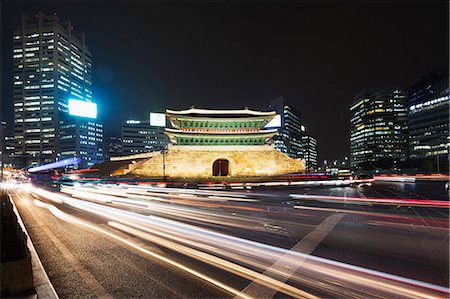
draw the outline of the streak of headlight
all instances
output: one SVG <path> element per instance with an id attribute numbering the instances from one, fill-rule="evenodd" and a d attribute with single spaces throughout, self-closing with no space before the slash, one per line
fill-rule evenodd
<path id="1" fill-rule="evenodd" d="M 409 294 L 416 298 L 429 298 L 425 293 L 412 290 L 402 286 L 396 286 L 391 283 L 380 282 L 373 279 L 363 278 L 358 275 L 350 274 L 341 270 L 346 270 L 355 271 L 379 278 L 395 281 L 448 293 L 447 289 L 434 285 L 380 272 L 338 262 L 290 251 L 280 248 L 218 233 L 195 227 L 190 225 L 178 223 L 178 222 L 154 216 L 150 216 L 142 221 L 161 228 L 179 232 L 187 237 L 195 238 L 199 242 L 204 242 L 208 241 L 212 244 L 220 245 L 237 250 L 248 253 L 252 252 L 253 256 L 260 256 L 271 257 L 277 259 L 282 259 L 286 262 L 295 263 L 295 257 L 298 256 L 309 259 L 312 262 L 317 262 L 322 264 L 316 265 L 311 269 L 320 273 L 329 275 L 350 282 L 356 282 L 367 287 L 375 285 L 382 290 L 393 292 L 397 294 Z M 111 212 L 102 216 L 113 218 L 117 220 L 124 221 L 120 218 L 113 217 Z M 331 265 L 339 269 L 327 268 L 326 265 Z M 279 253 L 287 254 L 287 257 L 281 257 Z M 204 234 L 196 236 L 195 232 Z M 129 212 L 122 212 L 125 214 L 134 214 Z M 294 261 L 289 259 L 294 257 Z"/>
<path id="2" fill-rule="evenodd" d="M 412 218 L 409 216 L 389 214 L 384 213 L 380 212 L 370 212 L 353 210 L 336 208 L 311 207 L 309 206 L 300 206 L 296 205 L 298 206 L 293 206 L 293 208 L 305 210 L 325 211 L 330 212 L 352 214 L 361 215 L 380 218 L 386 218 L 391 220 L 395 220 L 400 222 L 388 222 L 384 221 L 385 222 L 378 221 L 378 223 L 383 223 L 389 225 L 402 225 L 409 226 L 414 218 Z M 428 219 L 423 219 L 423 218 L 419 220 L 421 223 L 426 222 L 428 226 L 426 227 L 429 228 L 442 229 L 448 231 L 449 221 L 442 221 L 433 219 L 432 223 L 428 223 Z M 437 226 L 433 225 L 437 223 Z M 401 223 L 400 221 L 405 221 Z"/>
<path id="3" fill-rule="evenodd" d="M 128 195 L 119 190 L 113 191 L 108 189 L 105 196 L 101 190 L 90 188 L 78 187 L 76 188 L 64 188 L 62 192 L 70 194 L 74 197 L 88 199 L 95 201 L 125 205 L 131 205 L 138 206 L 141 208 L 148 208 L 149 211 L 163 213 L 171 216 L 182 217 L 194 220 L 236 227 L 243 227 L 245 226 L 234 223 L 238 220 L 236 216 L 213 215 L 210 211 L 204 212 L 200 210 L 194 210 L 172 205 L 162 205 L 153 201 L 149 201 L 145 196 L 139 196 L 140 200 L 118 197 L 116 196 L 128 196 Z M 224 222 L 217 219 L 222 218 L 226 219 Z M 133 198 L 137 196 L 129 196 Z M 246 207 L 242 207 L 243 208 L 248 209 Z M 237 208 L 242 208 L 240 207 L 234 207 Z"/>
<path id="4" fill-rule="evenodd" d="M 232 200 L 237 201 L 254 202 L 256 202 L 259 200 L 251 199 L 245 199 L 241 198 L 237 199 L 232 197 L 216 196 L 210 195 L 209 194 L 208 199 L 213 199 L 221 201 L 228 201 Z"/>
<path id="5" fill-rule="evenodd" d="M 90 187 L 73 186 L 75 187 L 66 187 L 60 191 L 66 193 L 71 192 L 67 190 L 85 191 L 95 193 L 132 198 L 137 198 L 145 200 L 157 201 L 166 202 L 170 202 L 170 200 L 161 197 L 169 198 L 173 196 L 169 194 L 158 194 L 158 197 L 152 195 L 154 194 L 150 194 L 144 190 L 124 188 L 120 188 L 106 187 L 101 185 L 94 188 Z"/>
<path id="6" fill-rule="evenodd" d="M 169 241 L 163 239 L 119 223 L 113 222 L 108 222 L 108 225 L 157 244 L 184 254 L 202 261 L 246 278 L 255 280 L 256 279 L 264 282 L 268 284 L 267 287 L 275 288 L 288 295 L 303 298 L 318 298 L 313 295 L 281 282 L 252 270 L 246 268 L 239 265 L 206 253 Z"/>
<path id="7" fill-rule="evenodd" d="M 107 199 L 117 204 L 125 204 L 141 206 L 145 208 L 146 206 L 153 211 L 169 215 L 173 217 L 175 214 L 172 212 L 176 211 L 176 216 L 203 222 L 207 222 L 236 227 L 243 227 L 243 224 L 237 224 L 236 221 L 248 221 L 240 219 L 235 216 L 228 218 L 234 221 L 220 221 L 216 218 L 227 218 L 225 215 L 211 215 L 212 211 L 202 212 L 193 209 L 187 210 L 187 208 L 180 208 L 174 205 L 168 206 L 156 206 L 155 200 L 158 201 L 166 201 L 149 195 L 147 192 L 137 191 L 143 195 L 128 194 L 127 188 L 112 188 L 98 187 L 94 188 L 88 187 L 77 187 L 76 190 L 123 197 L 126 197 L 130 199 L 113 197 Z M 391 219 L 395 218 L 400 219 L 400 218 L 410 220 L 409 217 L 402 217 L 390 215 L 386 215 L 381 213 L 375 213 L 347 210 L 327 208 L 321 208 L 301 206 L 294 206 L 294 208 L 301 209 L 333 211 L 337 211 L 355 214 L 362 214 L 366 216 L 370 216 L 383 217 Z M 191 201 L 184 201 L 178 202 L 184 205 L 188 204 L 193 205 Z M 448 226 L 448 222 L 441 224 L 443 225 L 442 229 L 446 229 Z M 89 196 L 76 196 L 76 197 L 89 199 Z M 227 198 L 219 197 L 217 199 L 227 200 Z M 235 208 L 242 209 L 242 207 L 233 207 Z M 68 193 L 73 193 L 76 191 L 72 191 Z M 397 226 L 400 224 L 396 223 L 394 224 Z M 67 192 L 64 189 L 63 192 Z M 228 208 L 231 206 L 225 206 Z M 194 214 L 199 216 L 192 215 Z"/>
<path id="8" fill-rule="evenodd" d="M 150 251 L 127 240 L 123 238 L 113 234 L 107 231 L 97 227 L 86 222 L 78 219 L 63 212 L 54 206 L 49 204 L 44 203 L 38 200 L 34 200 L 35 205 L 41 207 L 48 209 L 51 213 L 60 219 L 67 222 L 80 225 L 96 231 L 113 238 L 119 241 L 128 245 L 133 248 L 138 250 L 148 255 L 158 259 L 182 270 L 189 273 L 214 285 L 226 291 L 239 297 L 248 299 L 252 298 L 229 286 L 220 282 L 191 268 L 165 257 L 158 254 Z"/>
<path id="9" fill-rule="evenodd" d="M 104 203 L 109 203 L 113 201 L 116 197 L 108 195 L 98 194 L 86 191 L 80 191 L 72 189 L 66 188 L 65 188 L 61 190 L 61 192 L 69 194 L 71 194 L 73 197 L 84 198 Z"/>
<path id="10" fill-rule="evenodd" d="M 3 182 L 0 183 L 0 188 L 9 189 L 14 189 L 21 185 L 19 185 L 15 183 Z"/>
<path id="11" fill-rule="evenodd" d="M 123 205 L 131 207 L 136 207 L 151 212 L 155 212 L 178 218 L 196 220 L 196 221 L 212 223 L 234 227 L 247 228 L 249 224 L 255 225 L 255 222 L 259 223 L 259 220 L 253 220 L 238 216 L 232 216 L 220 214 L 213 211 L 206 211 L 198 209 L 195 209 L 188 207 L 173 205 L 163 205 L 158 203 L 138 201 L 131 199 L 117 199 L 112 202 L 119 205 Z M 247 226 L 238 223 L 243 221 Z"/>
<path id="12" fill-rule="evenodd" d="M 106 207 L 93 203 L 78 200 L 74 203 L 74 199 L 69 198 L 64 201 L 78 208 L 104 217 L 121 221 L 123 217 L 127 217 L 136 221 L 140 221 L 151 225 L 155 225 L 162 228 L 180 232 L 182 234 L 188 234 L 201 240 L 205 238 L 208 240 L 225 244 L 229 247 L 228 241 L 238 241 L 233 245 L 245 252 L 248 250 L 248 246 L 254 246 L 253 250 L 260 251 L 260 254 L 268 254 L 260 248 L 271 248 L 274 250 L 278 250 L 282 251 L 283 249 L 276 247 L 247 240 L 219 233 L 205 229 L 156 216 L 146 216 L 110 207 Z M 278 256 L 272 255 L 276 258 Z"/>
<path id="13" fill-rule="evenodd" d="M 81 159 L 79 158 L 69 158 L 67 159 L 55 162 L 50 163 L 43 165 L 31 168 L 28 169 L 28 172 L 36 172 L 51 169 L 61 168 L 65 166 L 76 165 L 80 163 Z"/>
<path id="14" fill-rule="evenodd" d="M 200 201 L 207 201 L 208 197 L 205 196 L 213 196 L 226 197 L 226 200 L 231 201 L 260 201 L 254 196 L 261 197 L 272 197 L 272 194 L 260 193 L 252 193 L 251 196 L 247 193 L 239 192 L 219 191 L 215 190 L 214 191 L 194 189 L 165 188 L 152 187 L 148 186 L 120 186 L 100 184 L 95 188 L 100 188 L 112 190 L 123 190 L 130 194 L 143 194 L 148 196 L 149 193 L 154 194 L 158 194 L 159 197 L 178 198 L 192 198 L 194 197 Z M 162 201 L 168 201 L 160 198 L 156 199 Z"/>
<path id="15" fill-rule="evenodd" d="M 192 195 L 219 196 L 228 197 L 232 200 L 248 199 L 250 194 L 237 192 L 221 191 L 214 191 L 194 189 L 167 188 L 163 188 L 143 186 L 128 186 L 124 188 L 131 189 L 138 189 L 142 190 L 143 189 L 149 192 L 163 193 L 170 194 L 181 195 L 185 195 L 189 194 Z M 269 196 L 266 194 L 256 194 L 259 196 Z M 117 187 L 112 187 L 115 188 Z"/>
<path id="16" fill-rule="evenodd" d="M 297 295 L 304 296 L 312 296 L 300 293 L 304 291 L 296 289 L 291 289 L 291 286 L 287 285 L 288 289 L 282 282 L 272 280 L 261 274 L 242 267 L 238 265 L 230 267 L 225 267 L 225 265 L 230 265 L 230 262 L 208 254 L 179 244 L 184 244 L 218 254 L 226 257 L 230 259 L 239 261 L 245 264 L 251 265 L 260 269 L 267 269 L 274 261 L 268 261 L 271 263 L 261 263 L 256 258 L 252 259 L 247 258 L 244 254 L 234 253 L 228 248 L 222 249 L 213 245 L 205 244 L 182 237 L 175 236 L 158 229 L 152 228 L 152 229 L 130 222 L 120 221 L 126 225 L 113 222 L 108 222 L 109 225 L 148 240 L 159 245 L 182 253 L 228 271 L 246 278 L 264 282 L 273 285 L 268 287 L 279 289 L 284 293 L 293 296 Z M 277 269 L 271 269 L 270 272 L 279 276 L 298 281 L 296 278 Z M 176 242 L 167 241 L 153 235 L 157 235 L 164 238 L 170 239 Z"/>
<path id="17" fill-rule="evenodd" d="M 319 264 L 315 261 L 310 261 L 306 260 L 303 268 L 320 273 L 322 275 L 330 275 L 335 278 L 339 278 L 351 283 L 357 282 L 362 285 L 373 287 L 376 285 L 379 290 L 387 290 L 392 293 L 401 294 L 408 294 L 416 298 L 440 298 L 431 296 L 419 291 L 416 291 L 384 281 L 379 281 L 378 278 L 387 279 L 402 283 L 406 282 L 417 286 L 417 281 L 411 280 L 404 278 L 379 272 L 363 269 L 367 271 L 360 271 L 359 267 L 353 267 L 353 270 L 367 274 L 376 278 L 371 278 L 363 277 L 359 274 L 348 273 L 342 269 L 337 269 Z M 135 230 L 117 223 L 116 227 L 130 233 L 153 242 L 159 245 L 176 250 L 185 254 L 192 255 L 191 249 L 184 250 L 177 244 L 142 233 L 142 231 Z M 184 238 L 177 237 L 162 233 L 158 230 L 153 229 L 147 231 L 176 241 L 209 250 L 212 249 L 198 243 L 190 241 Z M 228 251 L 224 251 L 220 254 L 233 258 L 260 268 L 264 267 L 253 261 L 240 256 L 232 256 Z M 294 266 L 300 263 L 298 259 L 292 259 L 286 256 L 285 264 Z M 124 221 L 126 224 L 137 228 L 146 230 L 145 228 L 133 223 Z M 270 270 L 278 275 L 284 276 L 284 273 L 276 270 Z M 212 263 L 218 267 L 222 267 L 224 262 Z M 292 276 L 290 279 L 302 282 L 302 280 Z M 202 255 L 199 259 L 206 261 L 209 259 Z M 340 266 L 341 262 L 332 266 Z M 435 290 L 437 286 L 430 285 Z M 227 268 L 230 272 L 237 273 Z M 213 248 L 217 254 L 217 248 Z M 442 287 L 440 291 L 446 291 Z M 252 252 L 249 247 L 248 252 Z M 284 260 L 281 256 L 279 260 Z M 385 276 L 378 275 L 381 273 Z"/>
<path id="18" fill-rule="evenodd" d="M 114 188 L 98 186 L 94 188 L 81 187 L 77 187 L 74 189 L 78 190 L 110 195 L 131 198 L 136 198 L 145 200 L 150 201 L 155 201 L 170 202 L 169 200 L 159 197 L 153 196 L 144 190 L 145 191 L 139 190 L 133 190 L 131 191 L 125 188 Z M 163 196 L 167 196 L 166 194 L 162 194 Z"/>
<path id="19" fill-rule="evenodd" d="M 65 201 L 61 197 L 61 196 L 55 193 L 47 191 L 35 187 L 31 187 L 27 189 L 24 190 L 29 192 L 32 194 L 37 194 L 43 197 L 56 203 L 61 204 Z"/>
<path id="20" fill-rule="evenodd" d="M 74 199 L 64 196 L 66 198 L 65 202 L 79 209 L 123 222 L 125 218 L 134 221 L 138 221 L 145 225 L 154 226 L 159 229 L 167 230 L 185 237 L 189 237 L 198 242 L 210 242 L 210 244 L 219 245 L 230 250 L 239 251 L 246 254 L 250 253 L 256 258 L 268 258 L 281 259 L 287 262 L 298 263 L 298 258 L 302 259 L 306 259 L 304 268 L 325 275 L 330 275 L 335 279 L 345 281 L 351 285 L 358 284 L 363 288 L 379 288 L 377 291 L 392 292 L 398 295 L 403 294 L 408 294 L 416 298 L 429 298 L 430 296 L 426 293 L 408 289 L 407 287 L 412 286 L 431 290 L 449 294 L 449 290 L 439 286 L 368 269 L 342 263 L 301 253 L 289 251 L 281 248 L 219 233 L 159 217 L 153 216 L 149 217 L 109 207 L 101 206 L 97 204 Z M 391 283 L 379 282 L 375 283 L 375 279 L 384 279 L 392 282 Z M 393 282 L 399 282 L 407 286 L 400 286 L 393 285 Z M 360 275 L 367 275 L 372 277 L 361 279 Z M 348 273 L 345 271 L 350 271 L 356 274 Z M 286 258 L 279 255 L 286 255 Z M 307 268 L 307 264 L 312 265 Z"/>
<path id="21" fill-rule="evenodd" d="M 294 194 L 290 194 L 290 197 L 297 199 L 314 199 L 321 200 L 326 199 L 346 201 L 352 201 L 366 203 L 366 202 L 375 203 L 387 204 L 404 205 L 415 205 L 437 207 L 441 207 L 450 208 L 450 201 L 430 200 L 415 200 L 405 199 L 383 198 L 365 198 L 353 197 L 335 196 L 313 195 Z"/>

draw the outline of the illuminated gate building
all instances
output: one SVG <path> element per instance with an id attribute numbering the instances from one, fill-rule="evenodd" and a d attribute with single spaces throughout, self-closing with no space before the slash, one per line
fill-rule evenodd
<path id="1" fill-rule="evenodd" d="M 240 110 L 215 110 L 191 108 L 186 110 L 166 110 L 166 116 L 172 126 L 165 129 L 165 134 L 169 137 L 171 144 L 168 145 L 168 149 L 158 154 L 150 154 L 149 158 L 139 163 L 130 173 L 141 176 L 152 177 L 183 178 L 192 179 L 203 178 L 260 177 L 281 174 L 304 172 L 304 162 L 291 158 L 276 150 L 270 139 L 277 133 L 277 129 L 263 129 L 263 127 L 275 117 L 276 113 L 272 111 L 268 112 L 255 111 L 247 108 Z"/>

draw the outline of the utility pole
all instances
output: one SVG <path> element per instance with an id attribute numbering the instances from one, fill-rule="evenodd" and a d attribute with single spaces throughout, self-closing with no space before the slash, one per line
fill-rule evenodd
<path id="1" fill-rule="evenodd" d="M 165 157 L 168 150 L 168 145 L 164 145 L 162 153 L 163 155 L 163 180 L 167 179 L 166 178 L 166 157 Z"/>
<path id="2" fill-rule="evenodd" d="M 163 150 L 163 180 L 165 180 L 165 147 Z"/>

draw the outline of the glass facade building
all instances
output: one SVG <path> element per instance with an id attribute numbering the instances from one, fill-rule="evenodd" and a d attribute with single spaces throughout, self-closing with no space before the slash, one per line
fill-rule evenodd
<path id="1" fill-rule="evenodd" d="M 409 90 L 408 116 L 409 144 L 408 150 L 409 158 L 413 160 L 424 159 L 437 159 L 438 156 L 442 156 L 442 161 L 448 160 L 448 156 L 450 143 L 449 136 L 449 81 L 448 72 L 444 71 L 436 71 L 427 75 L 423 79 L 412 86 Z"/>
<path id="2" fill-rule="evenodd" d="M 74 146 L 68 150 L 66 141 L 62 147 L 60 141 L 73 133 L 66 133 L 70 125 L 89 126 L 81 120 L 77 121 L 69 114 L 68 99 L 74 99 L 88 102 L 92 101 L 92 62 L 91 55 L 85 43 L 84 35 L 75 35 L 70 22 L 61 20 L 55 16 L 47 16 L 40 12 L 32 18 L 22 14 L 20 29 L 13 31 L 13 41 L 14 87 L 13 91 L 14 103 L 14 122 L 15 156 L 20 166 L 27 166 L 34 162 L 41 164 L 51 162 L 70 153 L 83 158 L 92 156 L 89 150 L 76 150 L 83 144 L 77 144 L 71 141 Z M 102 124 L 97 124 L 95 129 L 101 128 Z M 82 131 L 81 127 L 75 131 Z"/>
<path id="3" fill-rule="evenodd" d="M 288 104 L 286 99 L 284 97 L 280 97 L 271 102 L 268 109 L 275 110 L 281 118 L 281 125 L 276 136 L 273 137 L 273 141 L 276 149 L 293 158 L 299 159 L 303 159 L 302 134 L 302 118 L 300 112 L 292 106 Z"/>
<path id="4" fill-rule="evenodd" d="M 372 91 L 362 91 L 355 97 L 350 109 L 351 118 L 350 123 L 351 127 L 350 132 L 350 153 L 351 167 L 355 169 L 369 167 L 386 168 L 390 164 L 394 165 L 398 162 L 407 160 L 407 126 L 406 103 L 406 93 L 400 89 L 394 88 L 389 89 Z"/>
<path id="5" fill-rule="evenodd" d="M 127 120 L 122 125 L 122 147 L 121 151 L 123 155 L 130 155 L 163 150 L 167 147 L 168 139 L 164 132 L 164 127 L 151 126 L 149 121 L 143 120 Z"/>
<path id="6" fill-rule="evenodd" d="M 313 136 L 306 134 L 305 134 L 301 137 L 303 149 L 303 158 L 305 161 L 305 166 L 308 171 L 316 170 L 318 165 L 317 156 L 317 141 Z"/>
<path id="7" fill-rule="evenodd" d="M 280 123 L 278 129 L 278 133 L 272 140 L 276 149 L 293 158 L 304 160 L 307 170 L 312 170 L 317 168 L 317 140 L 312 135 L 307 133 L 304 125 L 303 125 L 301 113 L 294 107 L 288 103 L 284 97 L 279 97 L 270 103 L 269 109 L 275 110 L 280 117 Z"/>

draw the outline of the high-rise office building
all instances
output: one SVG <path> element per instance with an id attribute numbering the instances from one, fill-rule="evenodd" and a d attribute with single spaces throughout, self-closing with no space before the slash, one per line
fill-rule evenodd
<path id="1" fill-rule="evenodd" d="M 167 136 L 164 132 L 164 126 L 152 126 L 148 120 L 126 120 L 122 126 L 122 154 L 127 155 L 164 150 L 166 148 L 169 141 Z"/>
<path id="2" fill-rule="evenodd" d="M 273 143 L 275 144 L 275 148 L 290 157 L 299 159 L 303 158 L 302 137 L 302 118 L 300 113 L 297 109 L 290 105 L 284 97 L 279 97 L 270 103 L 269 109 L 276 111 L 277 115 L 276 120 L 280 123 L 273 125 L 279 127 L 277 135 L 272 138 Z"/>
<path id="3" fill-rule="evenodd" d="M 24 167 L 34 162 L 41 164 L 54 161 L 68 154 L 85 158 L 90 156 L 89 151 L 77 150 L 77 140 L 81 141 L 81 137 L 75 140 L 71 140 L 71 148 L 61 146 L 60 141 L 74 132 L 67 133 L 67 126 L 83 126 L 88 125 L 81 119 L 77 121 L 75 115 L 95 123 L 96 107 L 83 105 L 86 102 L 92 104 L 92 67 L 91 54 L 86 46 L 84 36 L 74 34 L 71 22 L 61 20 L 55 16 L 47 16 L 40 12 L 32 18 L 22 14 L 21 27 L 13 32 L 14 96 L 14 120 L 15 154 L 18 161 Z M 85 107 L 89 110 L 95 110 L 95 114 L 86 113 Z M 77 127 L 77 132 L 83 128 Z M 72 99 L 73 106 L 69 107 Z M 94 126 L 100 128 L 101 124 Z"/>
<path id="4" fill-rule="evenodd" d="M 317 140 L 312 136 L 308 134 L 305 134 L 301 137 L 302 143 L 303 158 L 305 161 L 305 165 L 307 170 L 309 171 L 316 170 L 318 165 L 317 158 Z"/>
<path id="5" fill-rule="evenodd" d="M 406 160 L 407 134 L 406 97 L 405 92 L 399 89 L 394 88 L 385 90 L 369 91 L 361 91 L 354 99 L 354 101 L 350 108 L 351 118 L 350 123 L 351 127 L 350 138 L 350 150 L 351 166 L 356 169 L 361 168 L 389 168 L 395 166 L 396 163 Z"/>
<path id="6" fill-rule="evenodd" d="M 449 80 L 448 71 L 434 71 L 409 88 L 408 111 L 408 119 L 409 141 L 408 153 L 411 160 L 429 159 L 433 160 L 433 164 L 441 158 L 441 162 L 448 161 L 448 156 L 450 143 L 449 136 Z"/>

